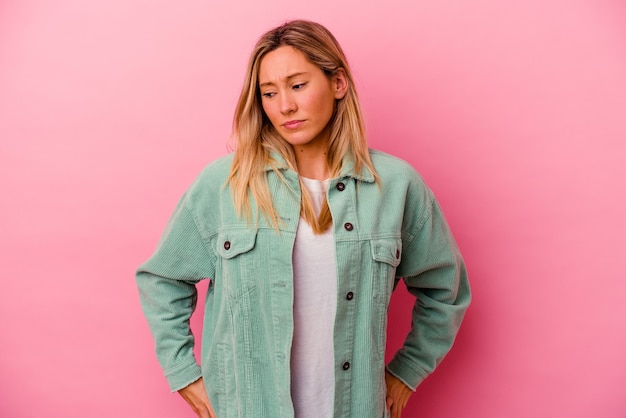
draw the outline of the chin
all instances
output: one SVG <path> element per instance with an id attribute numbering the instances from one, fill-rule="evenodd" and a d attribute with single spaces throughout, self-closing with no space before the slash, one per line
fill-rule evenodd
<path id="1" fill-rule="evenodd" d="M 312 138 L 305 137 L 298 135 L 297 136 L 291 135 L 283 136 L 283 137 L 289 144 L 294 145 L 305 145 L 311 142 Z"/>

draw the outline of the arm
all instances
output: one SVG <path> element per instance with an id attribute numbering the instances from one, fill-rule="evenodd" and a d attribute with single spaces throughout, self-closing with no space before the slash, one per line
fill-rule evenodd
<path id="1" fill-rule="evenodd" d="M 178 391 L 201 378 L 201 372 L 193 353 L 194 339 L 189 326 L 189 319 L 196 306 L 197 294 L 195 284 L 201 279 L 214 276 L 215 268 L 210 248 L 200 234 L 191 209 L 185 196 L 178 205 L 169 223 L 153 256 L 138 269 L 136 276 L 142 307 L 155 341 L 157 356 L 172 391 Z"/>
<path id="2" fill-rule="evenodd" d="M 397 271 L 398 276 L 404 277 L 407 288 L 417 298 L 412 313 L 412 326 L 403 346 L 387 366 L 388 372 L 413 390 L 434 370 L 451 348 L 471 298 L 465 267 L 459 251 L 440 209 L 431 192 L 427 191 L 423 195 L 427 204 L 411 225 L 410 239 L 406 241 L 403 250 L 402 262 Z"/>

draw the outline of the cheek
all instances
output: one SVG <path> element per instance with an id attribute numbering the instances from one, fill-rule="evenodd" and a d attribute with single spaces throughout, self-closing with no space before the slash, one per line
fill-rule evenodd
<path id="1" fill-rule="evenodd" d="M 334 97 L 330 96 L 324 92 L 319 92 L 319 93 L 310 95 L 307 99 L 306 104 L 308 109 L 316 114 L 319 118 L 328 119 L 332 116 L 333 109 L 334 105 Z"/>
<path id="2" fill-rule="evenodd" d="M 262 102 L 262 107 L 263 111 L 268 118 L 273 125 L 275 121 L 276 111 L 272 105 L 267 103 L 268 102 Z"/>

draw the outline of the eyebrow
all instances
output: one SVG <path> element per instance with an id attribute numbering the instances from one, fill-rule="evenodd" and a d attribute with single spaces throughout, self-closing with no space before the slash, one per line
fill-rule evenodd
<path id="1" fill-rule="evenodd" d="M 287 81 L 291 79 L 299 76 L 308 74 L 308 72 L 299 72 L 292 74 L 284 78 L 284 80 L 288 80 Z M 265 82 L 259 84 L 259 87 L 262 87 L 274 85 L 274 83 L 272 82 Z"/>

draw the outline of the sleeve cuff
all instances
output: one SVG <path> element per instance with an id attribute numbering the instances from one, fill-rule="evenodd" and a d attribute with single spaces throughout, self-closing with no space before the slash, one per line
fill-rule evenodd
<path id="1" fill-rule="evenodd" d="M 171 392 L 175 392 L 187 386 L 202 377 L 202 372 L 200 366 L 196 363 L 195 358 L 193 358 L 165 372 L 165 376 L 168 382 Z"/>
<path id="2" fill-rule="evenodd" d="M 414 366 L 407 362 L 400 355 L 396 355 L 386 367 L 386 370 L 391 374 L 400 380 L 413 391 L 422 383 L 429 374 L 420 370 L 416 370 Z"/>

